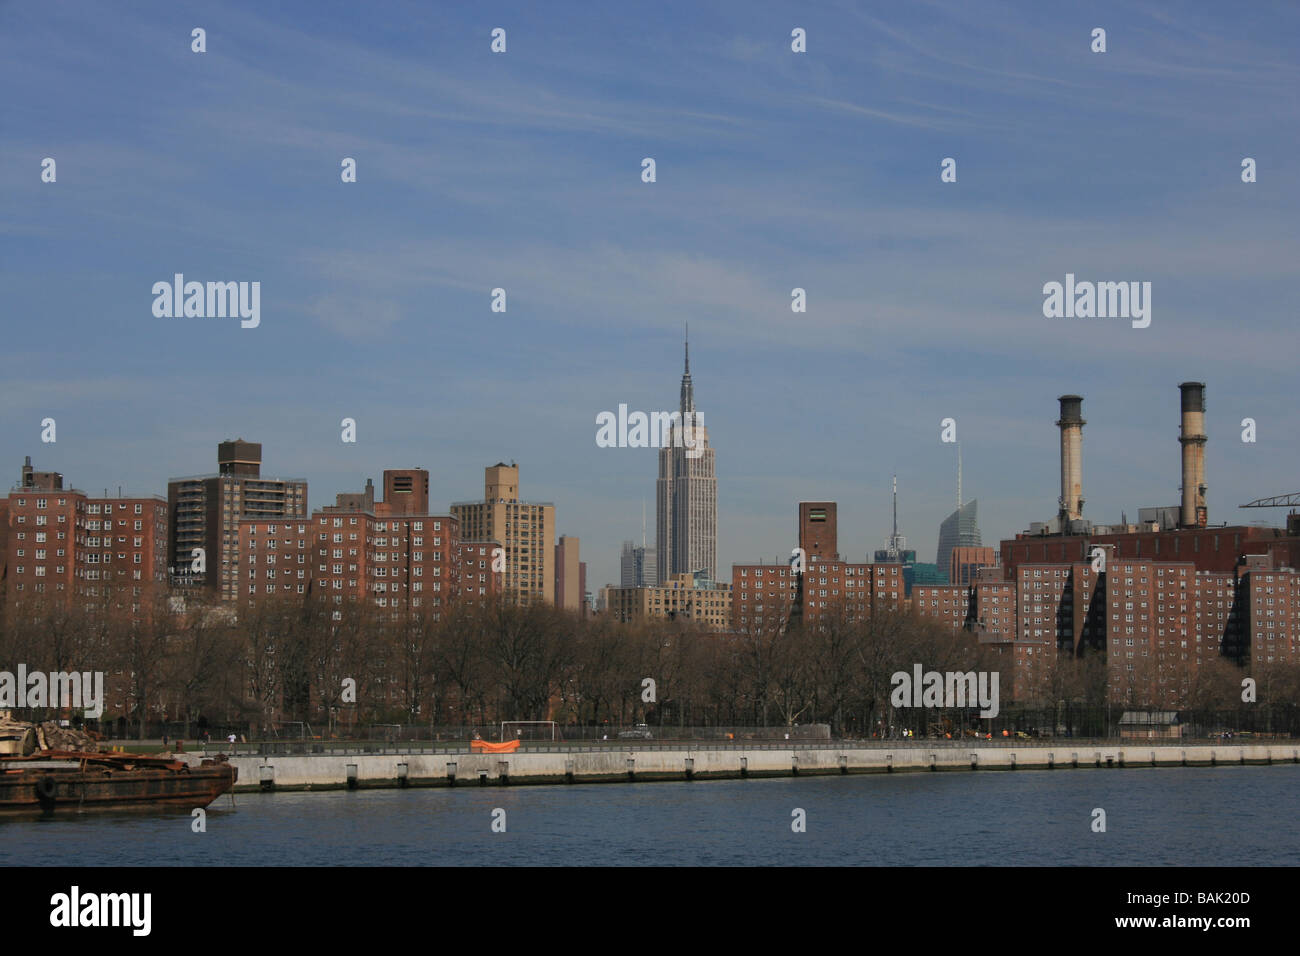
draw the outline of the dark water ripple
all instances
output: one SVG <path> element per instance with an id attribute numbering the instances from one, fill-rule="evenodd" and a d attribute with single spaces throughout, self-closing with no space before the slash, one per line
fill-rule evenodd
<path id="1" fill-rule="evenodd" d="M 1300 828 L 1293 825 L 1300 798 L 1300 766 L 1285 766 L 881 775 L 538 787 L 433 789 L 236 796 L 234 810 L 226 796 L 209 809 L 206 833 L 192 833 L 189 815 L 91 815 L 58 821 L 0 821 L 0 865 L 350 866 L 495 865 L 643 866 L 648 865 L 843 865 L 1160 866 L 1300 866 Z M 1107 833 L 1091 832 L 1092 810 L 1106 810 Z M 507 833 L 491 832 L 492 810 L 506 810 Z M 792 809 L 806 810 L 807 832 L 791 832 Z"/>

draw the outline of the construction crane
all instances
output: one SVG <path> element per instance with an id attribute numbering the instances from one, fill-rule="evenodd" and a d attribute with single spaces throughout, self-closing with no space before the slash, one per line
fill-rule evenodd
<path id="1" fill-rule="evenodd" d="M 1289 494 L 1257 499 L 1253 501 L 1239 506 L 1241 508 L 1295 507 L 1300 506 L 1300 492 Z"/>
<path id="2" fill-rule="evenodd" d="M 1288 535 L 1300 536 L 1300 514 L 1295 509 L 1300 506 L 1300 492 L 1289 494 L 1257 499 L 1253 501 L 1239 506 L 1241 508 L 1259 508 L 1288 507 L 1292 509 L 1287 517 L 1286 526 L 1286 531 Z"/>

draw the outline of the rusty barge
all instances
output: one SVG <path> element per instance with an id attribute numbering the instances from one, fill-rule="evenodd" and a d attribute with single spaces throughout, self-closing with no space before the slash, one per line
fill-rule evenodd
<path id="1" fill-rule="evenodd" d="M 24 815 L 55 816 L 102 810 L 150 810 L 164 808 L 183 810 L 206 807 L 220 795 L 232 790 L 237 778 L 237 770 L 222 754 L 193 768 L 168 756 L 47 750 L 21 755 L 0 756 L 0 816 Z"/>

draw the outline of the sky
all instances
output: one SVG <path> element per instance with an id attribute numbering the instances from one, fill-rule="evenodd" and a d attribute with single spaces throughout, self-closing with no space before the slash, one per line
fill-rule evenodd
<path id="1" fill-rule="evenodd" d="M 790 554 L 799 500 L 838 500 L 840 552 L 857 561 L 884 545 L 890 530 L 890 476 L 899 475 L 899 527 L 922 561 L 933 561 L 939 523 L 956 505 L 956 446 L 941 441 L 941 421 L 953 417 L 962 449 L 964 498 L 977 498 L 984 543 L 995 544 L 1058 510 L 1058 395 L 1084 396 L 1084 516 L 1101 523 L 1179 500 L 1179 382 L 1207 382 L 1209 521 L 1281 523 L 1282 511 L 1238 511 L 1244 501 L 1300 490 L 1296 396 L 1300 8 L 1290 3 L 879 3 L 225 3 L 0 3 L 0 466 L 17 482 L 24 454 L 79 489 L 165 495 L 169 477 L 215 472 L 216 443 L 236 436 L 264 444 L 264 475 L 307 478 L 313 510 L 392 467 L 429 468 L 432 509 L 481 497 L 484 466 L 516 460 L 523 499 L 556 503 L 558 533 L 580 537 L 590 590 L 617 580 L 620 541 L 639 538 L 643 500 L 652 538 L 656 450 L 597 447 L 595 417 L 620 405 L 647 412 L 676 408 L 687 322 L 696 401 L 717 456 L 719 567 Z M 178 273 L 197 281 L 260 281 L 259 327 L 228 318 L 155 317 L 152 286 Z M 1138 329 L 1125 319 L 1045 318 L 1043 285 L 1081 280 L 1151 282 L 1151 326 Z M 341 182 L 342 158 L 356 159 L 356 183 Z M 807 312 L 791 311 L 791 289 L 805 289 Z M 1255 159 L 1257 182 L 1242 183 L 1242 158 Z M 41 182 L 43 158 L 56 159 L 56 182 Z M 791 51 L 792 29 L 806 30 L 806 53 Z M 956 182 L 940 181 L 943 159 L 956 159 Z M 492 289 L 506 289 L 506 312 L 491 311 Z M 56 441 L 41 442 L 42 419 L 56 419 Z M 191 51 L 193 28 L 206 30 L 206 53 Z M 341 441 L 343 418 L 356 420 L 356 443 Z M 1256 420 L 1256 442 L 1241 441 L 1243 418 Z M 506 30 L 506 52 L 491 52 L 493 29 Z M 1106 30 L 1106 52 L 1091 52 L 1095 27 Z M 656 182 L 642 182 L 643 158 L 655 159 Z"/>

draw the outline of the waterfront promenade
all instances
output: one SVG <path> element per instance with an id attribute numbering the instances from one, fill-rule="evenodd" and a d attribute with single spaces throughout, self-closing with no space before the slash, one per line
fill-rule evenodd
<path id="1" fill-rule="evenodd" d="M 531 747 L 507 754 L 472 753 L 468 747 L 398 747 L 332 748 L 328 745 L 241 745 L 240 750 L 259 749 L 260 753 L 238 752 L 229 759 L 239 770 L 236 792 L 426 787 L 666 781 L 869 773 L 1092 770 L 1300 763 L 1300 740 L 1241 743 L 1230 741 L 1066 741 L 912 741 L 722 744 L 628 742 L 622 745 L 562 744 Z M 177 755 L 195 765 L 203 753 Z"/>

